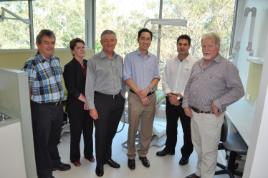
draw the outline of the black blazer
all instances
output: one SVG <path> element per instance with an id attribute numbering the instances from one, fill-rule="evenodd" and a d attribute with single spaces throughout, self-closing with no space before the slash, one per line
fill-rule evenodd
<path id="1" fill-rule="evenodd" d="M 64 66 L 64 70 L 63 75 L 66 88 L 68 92 L 67 99 L 67 104 L 66 109 L 68 113 L 68 111 L 70 107 L 78 107 L 83 108 L 84 104 L 82 101 L 78 100 L 80 93 L 85 94 L 85 88 L 86 76 L 83 74 L 81 66 L 77 60 L 73 58 L 71 61 Z M 86 60 L 82 60 L 86 68 L 87 66 L 87 62 Z"/>

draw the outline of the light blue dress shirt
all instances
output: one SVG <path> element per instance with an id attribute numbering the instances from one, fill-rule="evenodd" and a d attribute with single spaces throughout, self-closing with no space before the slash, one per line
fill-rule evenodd
<path id="1" fill-rule="evenodd" d="M 123 76 L 123 80 L 127 80 L 130 79 L 134 80 L 134 81 L 140 89 L 145 89 L 150 83 L 153 79 L 160 79 L 159 70 L 159 59 L 154 55 L 150 53 L 146 54 L 147 55 L 142 55 L 139 50 L 137 50 L 127 54 L 124 61 Z"/>

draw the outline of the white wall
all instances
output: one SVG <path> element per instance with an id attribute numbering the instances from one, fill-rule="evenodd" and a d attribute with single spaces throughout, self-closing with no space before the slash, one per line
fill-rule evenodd
<path id="1" fill-rule="evenodd" d="M 259 96 L 257 104 L 256 112 L 254 120 L 252 127 L 251 137 L 251 141 L 249 147 L 244 174 L 243 178 L 263 178 L 267 177 L 267 171 L 268 149 L 268 140 L 267 142 L 268 131 L 268 82 L 267 78 L 268 74 L 268 50 L 266 50 L 266 54 L 264 60 L 265 60 L 263 68 L 262 76 L 267 76 L 262 78 Z M 262 39 L 266 39 L 266 48 L 268 45 L 268 34 Z"/>
<path id="2" fill-rule="evenodd" d="M 268 177 L 267 174 L 268 146 L 267 138 L 268 134 L 268 87 L 268 78 L 267 80 L 268 72 L 268 25 L 267 21 L 268 17 L 268 0 L 249 0 L 244 4 L 249 7 L 253 7 L 253 6 L 257 8 L 257 16 L 255 33 L 254 42 L 255 55 L 263 58 L 264 60 L 262 72 L 262 77 L 260 85 L 259 95 L 256 102 L 256 107 L 253 119 L 250 124 L 251 124 L 251 128 L 249 134 L 250 143 L 245 167 L 244 172 L 243 178 L 263 178 Z M 242 54 L 242 57 L 245 57 L 245 54 Z"/>
<path id="3" fill-rule="evenodd" d="M 236 41 L 241 33 L 241 29 L 238 28 L 244 14 L 244 9 L 247 7 L 257 7 L 257 12 L 253 42 L 254 56 L 259 57 L 264 59 L 264 62 L 262 66 L 262 71 L 258 96 L 256 100 L 250 101 L 245 97 L 238 102 L 234 104 L 227 110 L 235 126 L 236 126 L 240 133 L 247 143 L 249 147 L 247 157 L 243 178 L 264 178 L 268 177 L 267 174 L 268 146 L 268 140 L 267 142 L 268 132 L 268 67 L 268 25 L 267 21 L 268 17 L 268 0 L 239 0 L 238 13 L 234 43 Z M 250 62 L 247 60 L 249 57 L 249 52 L 245 51 L 248 44 L 251 13 L 248 19 L 243 32 L 240 49 L 236 53 L 234 56 L 234 62 L 237 66 L 239 70 L 241 78 L 246 90 L 246 88 L 249 77 L 253 77 L 249 73 Z M 258 87 L 257 85 L 252 87 Z"/>
<path id="4" fill-rule="evenodd" d="M 0 166 L 0 170 L 1 178 L 26 178 L 26 174 L 23 149 L 22 143 L 22 139 L 20 122 L 15 122 L 15 123 L 5 126 L 1 126 L 0 129 L 0 138 L 1 142 L 0 151 L 0 159 L 1 157 Z"/>
<path id="5" fill-rule="evenodd" d="M 253 42 L 253 46 L 254 56 L 257 57 L 264 58 L 264 53 L 267 49 L 265 37 L 268 31 L 268 25 L 267 21 L 268 17 L 268 0 L 249 0 L 247 1 L 243 0 L 239 0 L 238 9 L 238 14 L 237 18 L 235 35 L 234 40 L 235 44 L 239 37 L 242 33 L 242 37 L 240 45 L 240 49 L 234 53 L 234 62 L 237 66 L 246 92 L 246 96 L 241 99 L 227 108 L 227 114 L 234 124 L 247 144 L 251 144 L 251 134 L 252 126 L 255 121 L 256 105 L 259 98 L 250 100 L 249 97 L 251 93 L 248 92 L 248 82 L 250 85 L 252 90 L 258 91 L 259 84 L 255 85 L 255 82 L 252 86 L 249 81 L 257 81 L 258 77 L 249 72 L 251 65 L 257 65 L 248 61 L 249 53 L 246 49 L 248 44 L 249 38 L 249 32 L 251 17 L 251 13 L 248 15 L 244 31 L 239 28 L 243 19 L 244 13 L 244 9 L 247 7 L 257 7 L 257 12 Z M 264 96 L 259 95 L 260 98 Z"/>

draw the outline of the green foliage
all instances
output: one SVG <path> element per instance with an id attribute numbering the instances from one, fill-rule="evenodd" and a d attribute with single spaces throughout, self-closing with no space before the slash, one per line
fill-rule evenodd
<path id="1" fill-rule="evenodd" d="M 37 1 L 33 1 L 34 30 L 34 36 L 36 36 L 39 31 L 44 28 L 50 29 L 54 31 L 56 35 L 56 48 L 65 48 L 69 46 L 69 42 L 72 38 L 79 37 L 85 39 L 84 0 L 48 0 L 39 0 Z M 0 34 L 1 38 L 0 43 L 0 48 L 30 48 L 29 41 L 29 30 L 28 25 L 24 24 L 20 21 L 8 20 L 3 21 L 5 22 L 0 22 Z M 8 9 L 24 18 L 28 18 L 28 8 L 27 1 L 16 1 L 14 2 L 1 2 L 0 6 L 6 7 Z"/>
<path id="2" fill-rule="evenodd" d="M 163 3 L 163 13 L 162 18 L 175 19 L 187 18 L 188 23 L 187 27 L 163 26 L 161 35 L 157 34 L 158 26 L 149 24 L 146 26 L 154 32 L 154 37 L 150 50 L 156 54 L 157 41 L 157 37 L 161 37 L 161 54 L 160 58 L 164 66 L 166 60 L 176 55 L 176 39 L 180 34 L 185 33 L 190 35 L 192 39 L 192 45 L 191 52 L 196 56 L 201 56 L 200 41 L 202 34 L 212 31 L 219 33 L 222 40 L 221 51 L 224 56 L 228 56 L 231 36 L 233 17 L 234 0 L 204 0 L 200 1 L 192 0 L 165 0 Z M 96 47 L 95 52 L 101 51 L 100 38 L 100 34 L 103 30 L 108 29 L 114 30 L 117 34 L 118 42 L 116 51 L 123 56 L 127 53 L 137 48 L 137 33 L 139 29 L 143 27 L 146 20 L 152 18 L 158 18 L 159 8 L 159 0 L 130 0 L 126 1 L 114 0 L 96 0 Z M 54 31 L 57 38 L 56 47 L 67 48 L 70 40 L 76 37 L 85 38 L 85 25 L 84 14 L 85 16 L 84 4 L 85 0 L 40 0 L 33 1 L 34 29 L 35 36 L 42 28 L 48 28 Z M 29 48 L 29 30 L 27 25 L 19 21 L 10 20 L 6 20 L 0 23 L 0 48 Z M 15 1 L 11 2 L 1 2 L 0 6 L 5 7 L 24 18 L 28 18 L 28 12 L 27 1 Z"/>
<path id="3" fill-rule="evenodd" d="M 5 49 L 10 48 L 29 48 L 29 34 L 28 25 L 23 23 L 22 21 L 9 20 L 5 19 L 2 21 L 0 21 L 0 49 L 3 48 Z M 23 1 L 19 2 L 14 2 L 10 3 L 6 2 L 2 2 L 0 3 L 0 7 L 3 7 L 10 10 L 12 12 L 14 12 L 19 16 L 25 19 L 28 17 L 27 8 L 27 2 L 21 2 Z M 6 18 L 7 17 L 14 17 L 6 13 L 5 13 Z"/>

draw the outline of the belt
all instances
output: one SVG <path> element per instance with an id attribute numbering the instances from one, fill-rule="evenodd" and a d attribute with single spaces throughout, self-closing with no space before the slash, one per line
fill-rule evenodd
<path id="1" fill-rule="evenodd" d="M 63 102 L 62 101 L 54 102 L 43 103 L 39 103 L 32 101 L 32 103 L 42 105 L 46 105 L 55 106 L 59 106 L 63 104 Z"/>
<path id="2" fill-rule="evenodd" d="M 97 91 L 96 90 L 94 94 L 97 95 L 99 95 L 106 96 L 114 98 L 117 97 L 121 95 L 121 92 L 120 92 L 117 94 L 112 95 L 110 94 L 105 94 Z"/>
<path id="3" fill-rule="evenodd" d="M 210 111 L 203 111 L 191 106 L 190 107 L 194 112 L 199 113 L 203 113 L 212 114 L 212 112 Z"/>
<path id="4" fill-rule="evenodd" d="M 147 96 L 149 96 L 155 93 L 155 91 L 152 91 L 148 93 Z M 131 88 L 129 91 L 135 94 L 136 94 Z"/>
<path id="5" fill-rule="evenodd" d="M 63 102 L 61 101 L 57 102 L 43 103 L 45 104 L 55 106 L 59 106 L 63 104 Z"/>

